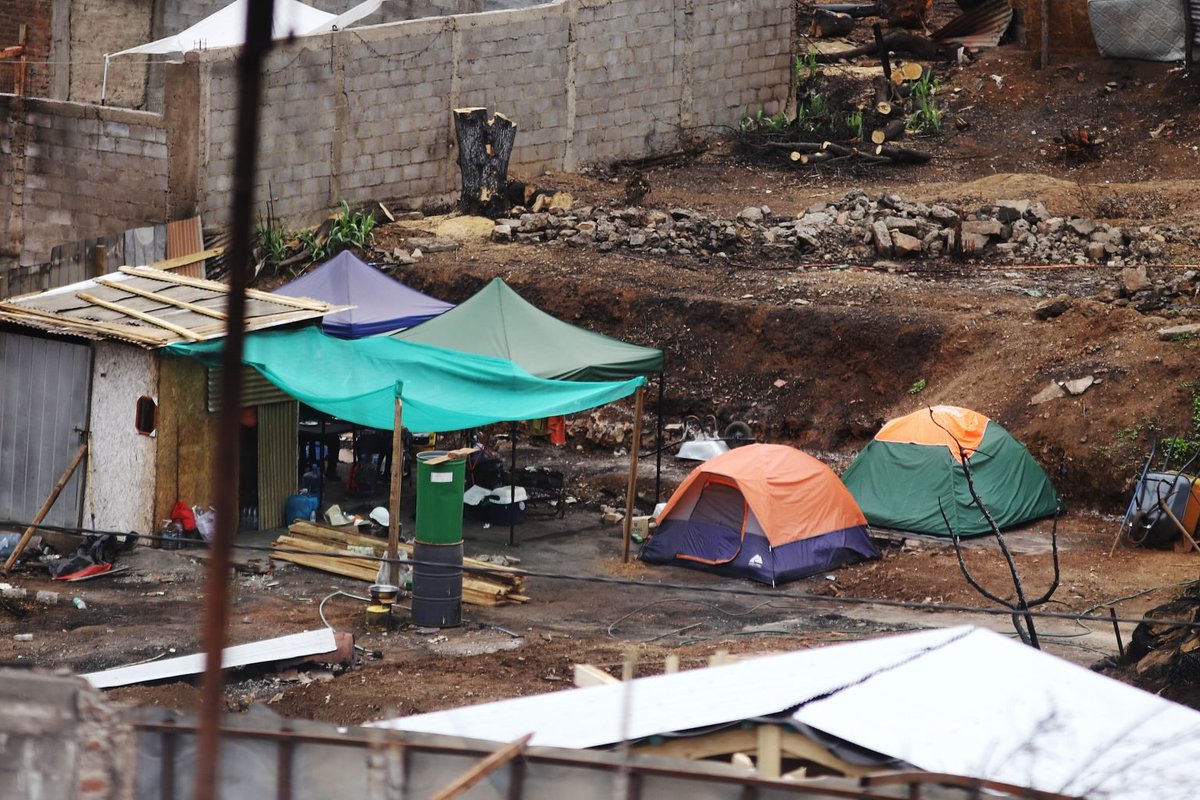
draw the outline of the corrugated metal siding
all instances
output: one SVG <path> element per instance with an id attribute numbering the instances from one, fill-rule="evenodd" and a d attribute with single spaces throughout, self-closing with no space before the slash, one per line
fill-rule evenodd
<path id="1" fill-rule="evenodd" d="M 289 402 L 293 399 L 251 367 L 244 367 L 241 407 L 248 407 L 276 403 Z M 221 367 L 211 365 L 207 370 L 207 409 L 211 414 L 219 411 L 221 399 Z"/>
<path id="2" fill-rule="evenodd" d="M 166 226 L 166 258 L 170 259 L 204 251 L 201 218 L 197 216 L 188 219 L 168 222 Z M 206 278 L 204 261 L 200 261 L 193 264 L 173 270 L 178 274 L 199 278 Z"/>
<path id="3" fill-rule="evenodd" d="M 283 403 L 273 403 L 259 406 L 257 415 L 258 445 L 258 494 L 259 500 L 258 517 L 260 530 L 283 526 L 285 507 L 288 497 L 296 492 L 298 481 L 298 403 L 290 399 Z"/>
<path id="4" fill-rule="evenodd" d="M 31 521 L 84 439 L 78 431 L 86 428 L 90 383 L 91 350 L 90 346 L 0 332 L 0 520 Z M 79 523 L 86 461 L 77 470 L 44 521 L 48 524 L 72 526 Z"/>

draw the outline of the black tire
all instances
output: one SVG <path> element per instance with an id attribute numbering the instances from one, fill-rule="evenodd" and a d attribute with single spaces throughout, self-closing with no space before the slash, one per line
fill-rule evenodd
<path id="1" fill-rule="evenodd" d="M 738 421 L 729 424 L 724 431 L 723 438 L 730 448 L 734 448 L 753 443 L 754 440 L 752 432 L 748 424 Z"/>

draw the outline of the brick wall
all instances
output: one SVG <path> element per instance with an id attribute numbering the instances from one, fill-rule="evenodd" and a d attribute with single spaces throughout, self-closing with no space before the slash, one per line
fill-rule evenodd
<path id="1" fill-rule="evenodd" d="M 402 209 L 453 200 L 458 187 L 451 109 L 479 105 L 512 117 L 519 129 L 509 172 L 529 180 L 550 169 L 572 169 L 672 147 L 683 129 L 734 124 L 744 107 L 776 111 L 788 96 L 791 9 L 787 0 L 563 0 L 553 4 L 501 12 L 422 19 L 302 39 L 271 53 L 264 91 L 258 197 L 265 200 L 269 186 L 277 215 L 293 226 L 313 224 L 340 200 L 389 200 Z M 227 52 L 198 53 L 202 103 L 199 190 L 201 212 L 208 221 L 223 219 L 230 191 L 237 87 L 234 65 Z"/>
<path id="2" fill-rule="evenodd" d="M 106 52 L 116 52 L 152 40 L 151 22 L 154 0 L 71 0 L 69 99 L 79 102 L 99 102 L 103 77 L 103 57 Z M 130 57 L 113 59 L 106 101 L 111 105 L 126 108 L 141 108 L 145 97 L 147 73 L 147 59 Z"/>
<path id="3" fill-rule="evenodd" d="M 53 0 L 8 0 L 0 5 L 0 48 L 17 45 L 21 24 L 26 25 L 26 55 L 28 66 L 25 91 L 27 96 L 43 97 L 48 96 L 51 76 L 49 61 L 51 52 L 53 13 Z M 14 68 L 3 64 L 0 68 L 0 92 L 13 92 Z"/>
<path id="4" fill-rule="evenodd" d="M 161 116 L 140 112 L 53 101 L 0 97 L 0 209 L 0 241 L 4 243 L 3 261 L 30 264 L 48 261 L 52 246 L 86 237 L 107 235 L 151 222 L 167 221 L 168 177 L 167 137 Z"/>

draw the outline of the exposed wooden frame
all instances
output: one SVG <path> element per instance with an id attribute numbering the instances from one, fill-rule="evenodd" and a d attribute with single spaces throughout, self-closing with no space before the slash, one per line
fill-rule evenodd
<path id="1" fill-rule="evenodd" d="M 109 302 L 84 292 L 76 292 L 76 297 L 89 303 L 145 322 L 151 325 L 162 328 L 192 341 L 203 341 L 202 337 L 191 330 L 166 321 L 147 313 L 128 308 L 116 303 Z"/>
<path id="2" fill-rule="evenodd" d="M 699 760 L 741 752 L 755 755 L 760 774 L 769 777 L 779 777 L 784 757 L 805 760 L 846 776 L 856 778 L 878 773 L 882 769 L 845 761 L 805 735 L 775 724 L 764 723 L 753 727 L 719 731 L 709 734 L 691 737 L 681 737 L 655 744 L 637 746 L 633 749 L 636 754 L 680 758 L 688 760 Z M 764 731 L 766 727 L 774 731 Z"/>

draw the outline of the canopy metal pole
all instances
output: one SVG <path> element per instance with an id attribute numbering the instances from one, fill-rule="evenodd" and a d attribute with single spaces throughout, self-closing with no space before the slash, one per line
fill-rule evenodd
<path id="1" fill-rule="evenodd" d="M 100 105 L 106 105 L 106 99 L 107 81 L 109 70 L 110 54 L 104 54 L 104 63 L 102 83 L 102 89 L 100 101 Z"/>
<path id="2" fill-rule="evenodd" d="M 398 549 L 400 533 L 400 511 L 403 469 L 402 414 L 401 384 L 397 383 L 394 407 L 394 422 L 392 444 L 389 515 L 388 539 L 387 549 L 389 584 L 399 587 L 399 574 Z"/>
<path id="3" fill-rule="evenodd" d="M 510 525 L 508 546 L 516 546 L 515 535 L 515 515 L 513 507 L 515 503 L 516 440 L 517 432 L 516 421 L 510 422 L 510 442 L 511 456 L 510 479 L 510 502 L 508 510 L 509 514 Z"/>
<path id="4" fill-rule="evenodd" d="M 629 559 L 632 523 L 632 519 L 636 489 L 638 454 L 642 431 L 642 420 L 644 397 L 644 386 L 640 386 L 637 391 L 635 401 L 633 439 L 630 446 L 630 470 L 624 521 L 622 548 L 622 561 L 627 564 Z"/>
<path id="5" fill-rule="evenodd" d="M 665 383 L 665 369 L 659 373 L 659 386 L 657 404 L 656 464 L 655 489 L 655 505 L 660 501 L 661 489 L 661 467 L 664 433 L 663 414 Z"/>

